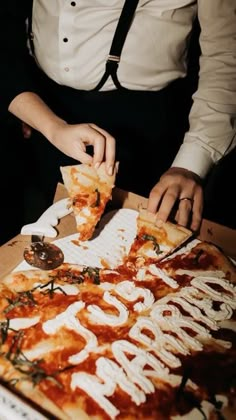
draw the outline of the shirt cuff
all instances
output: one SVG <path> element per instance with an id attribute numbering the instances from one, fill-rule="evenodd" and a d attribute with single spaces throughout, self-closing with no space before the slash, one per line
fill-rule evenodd
<path id="1" fill-rule="evenodd" d="M 211 157 L 209 151 L 199 146 L 199 144 L 194 143 L 183 143 L 180 148 L 171 166 L 174 167 L 180 167 L 196 173 L 199 177 L 204 178 L 207 174 L 213 165 L 213 162 Z"/>

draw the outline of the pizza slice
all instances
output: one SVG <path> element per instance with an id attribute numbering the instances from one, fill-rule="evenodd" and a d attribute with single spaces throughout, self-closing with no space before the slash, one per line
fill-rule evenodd
<path id="1" fill-rule="evenodd" d="M 192 231 L 182 226 L 168 222 L 163 222 L 161 226 L 156 226 L 156 215 L 144 209 L 141 209 L 137 219 L 137 234 L 131 246 L 128 257 L 128 260 L 134 262 L 137 267 L 147 263 L 160 261 L 167 256 L 172 253 L 192 236 Z"/>
<path id="2" fill-rule="evenodd" d="M 76 221 L 76 226 L 79 233 L 79 240 L 86 241 L 92 237 L 94 230 L 104 211 L 106 204 L 111 198 L 112 190 L 114 186 L 116 171 L 111 177 L 106 173 L 105 164 L 103 162 L 97 170 L 92 165 L 82 164 L 60 167 L 64 184 L 72 201 L 72 206 Z"/>

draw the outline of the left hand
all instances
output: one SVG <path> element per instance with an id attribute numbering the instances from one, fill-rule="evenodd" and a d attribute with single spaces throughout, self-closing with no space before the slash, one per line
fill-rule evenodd
<path id="1" fill-rule="evenodd" d="M 173 210 L 176 207 L 175 221 L 182 226 L 189 226 L 192 230 L 197 231 L 201 224 L 203 208 L 203 191 L 200 177 L 188 170 L 183 168 L 172 167 L 162 175 L 159 181 L 150 192 L 147 210 L 154 213 L 157 212 L 157 220 L 166 221 Z"/>

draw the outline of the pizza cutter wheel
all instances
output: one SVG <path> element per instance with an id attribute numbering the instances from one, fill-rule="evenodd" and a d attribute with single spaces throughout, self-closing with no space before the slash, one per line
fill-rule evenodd
<path id="1" fill-rule="evenodd" d="M 44 270 L 48 270 L 56 268 L 62 264 L 64 260 L 64 255 L 59 247 L 51 243 L 43 241 L 43 237 L 35 235 L 32 235 L 31 239 L 32 241 L 30 245 L 25 248 L 23 255 L 26 262 L 34 267 Z"/>

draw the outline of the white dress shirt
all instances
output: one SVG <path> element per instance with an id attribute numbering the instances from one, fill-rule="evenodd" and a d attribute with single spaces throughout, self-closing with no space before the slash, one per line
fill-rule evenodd
<path id="1" fill-rule="evenodd" d="M 202 54 L 200 60 L 200 75 L 198 88 L 194 95 L 194 102 L 190 114 L 190 128 L 172 165 L 192 170 L 202 177 L 206 175 L 211 166 L 236 145 L 236 0 L 140 0 L 130 29 L 124 45 L 118 70 L 118 79 L 123 86 L 132 90 L 159 90 L 177 78 L 186 76 L 186 58 L 187 44 L 193 21 L 198 12 L 201 29 L 200 41 Z M 33 28 L 35 53 L 38 64 L 47 75 L 58 83 L 78 89 L 90 90 L 95 87 L 103 75 L 112 40 L 123 5 L 125 0 L 34 0 L 33 9 Z M 116 89 L 110 77 L 102 90 Z"/>

